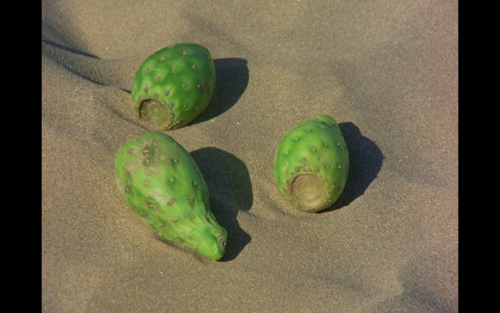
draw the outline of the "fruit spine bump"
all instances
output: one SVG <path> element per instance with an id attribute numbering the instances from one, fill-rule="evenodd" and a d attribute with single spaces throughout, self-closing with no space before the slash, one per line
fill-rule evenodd
<path id="1" fill-rule="evenodd" d="M 138 137 L 127 142 L 117 151 L 115 158 L 115 179 L 118 190 L 125 201 L 135 212 L 142 222 L 154 230 L 165 239 L 176 244 L 197 250 L 206 257 L 217 261 L 224 255 L 227 239 L 227 232 L 216 220 L 210 208 L 210 200 L 206 183 L 197 165 L 190 155 L 182 146 L 169 136 L 159 132 L 147 132 Z"/>
<path id="2" fill-rule="evenodd" d="M 190 123 L 206 109 L 212 97 L 216 80 L 215 66 L 211 55 L 207 48 L 193 43 L 185 43 L 169 46 L 158 51 L 146 59 L 141 65 L 135 76 L 131 92 L 132 98 L 132 106 L 135 113 L 140 119 L 150 122 L 156 130 L 167 130 L 180 128 Z"/>
<path id="3" fill-rule="evenodd" d="M 331 116 L 322 115 L 313 120 L 304 121 L 289 131 L 280 142 L 275 152 L 273 163 L 273 173 L 276 185 L 283 198 L 290 202 L 293 207 L 306 212 L 318 212 L 329 207 L 338 200 L 345 187 L 349 169 L 349 154 L 344 138 L 339 126 Z"/>

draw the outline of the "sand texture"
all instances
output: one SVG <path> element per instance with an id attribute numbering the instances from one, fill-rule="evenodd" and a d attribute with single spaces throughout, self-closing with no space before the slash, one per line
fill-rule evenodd
<path id="1" fill-rule="evenodd" d="M 458 312 L 458 1 L 416 0 L 361 1 L 265 0 L 245 1 L 99 0 L 77 1 L 42 0 L 42 312 Z M 209 188 L 213 213 L 228 234 L 227 252 L 221 261 L 214 262 L 165 243 L 139 220 L 121 198 L 114 181 L 114 154 L 127 141 L 150 129 L 132 113 L 130 92 L 134 76 L 142 61 L 162 47 L 191 41 L 207 47 L 215 60 L 217 83 L 209 108 L 190 125 L 167 133 L 186 148 L 201 169 Z M 339 123 L 349 149 L 351 165 L 346 189 L 336 204 L 319 214 L 296 211 L 281 197 L 273 181 L 272 162 L 277 144 L 292 126 L 326 113 Z"/>

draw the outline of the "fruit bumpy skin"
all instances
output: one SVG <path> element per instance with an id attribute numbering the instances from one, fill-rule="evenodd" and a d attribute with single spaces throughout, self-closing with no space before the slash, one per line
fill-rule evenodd
<path id="1" fill-rule="evenodd" d="M 190 123 L 206 109 L 212 97 L 215 86 L 216 76 L 214 63 L 210 53 L 206 48 L 197 44 L 178 44 L 159 50 L 144 61 L 135 75 L 131 93 L 133 109 L 140 119 L 148 121 L 158 130 L 178 129 Z"/>
<path id="2" fill-rule="evenodd" d="M 273 165 L 273 172 L 276 185 L 281 195 L 297 209 L 308 212 L 316 212 L 326 209 L 338 200 L 345 187 L 349 169 L 349 154 L 344 138 L 338 125 L 333 118 L 327 115 L 322 115 L 311 121 L 304 121 L 288 132 L 280 142 L 276 150 Z"/>
<path id="3" fill-rule="evenodd" d="M 147 132 L 135 139 L 126 142 L 117 152 L 115 158 L 115 178 L 118 189 L 124 200 L 136 213 L 142 222 L 157 232 L 164 238 L 171 242 L 197 250 L 206 257 L 217 261 L 223 256 L 227 240 L 227 232 L 216 220 L 211 211 L 207 186 L 205 181 L 195 162 L 187 151 L 178 143 L 169 136 L 159 132 Z"/>

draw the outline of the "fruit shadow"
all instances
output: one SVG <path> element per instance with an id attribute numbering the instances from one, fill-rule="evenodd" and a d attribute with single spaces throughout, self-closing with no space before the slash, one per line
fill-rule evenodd
<path id="1" fill-rule="evenodd" d="M 349 153 L 349 159 L 350 167 L 345 190 L 334 205 L 322 212 L 328 212 L 339 209 L 348 205 L 364 193 L 377 176 L 382 166 L 384 157 L 381 151 L 373 141 L 362 135 L 358 127 L 351 122 L 339 123 L 340 128 L 344 137 Z"/>
<path id="2" fill-rule="evenodd" d="M 207 147 L 196 150 L 190 153 L 197 164 L 206 182 L 210 195 L 212 212 L 220 225 L 226 229 L 228 236 L 226 251 L 221 261 L 227 261 L 234 260 L 244 248 L 251 240 L 251 236 L 241 228 L 238 222 L 237 217 L 239 211 L 248 212 L 252 206 L 253 200 L 253 196 L 249 173 L 245 164 L 232 154 L 214 147 Z"/>
<path id="3" fill-rule="evenodd" d="M 216 85 L 213 96 L 207 108 L 192 124 L 195 124 L 210 120 L 222 114 L 235 105 L 248 86 L 249 74 L 246 60 L 238 58 L 224 58 L 222 59 L 215 59 L 214 62 L 216 70 Z"/>

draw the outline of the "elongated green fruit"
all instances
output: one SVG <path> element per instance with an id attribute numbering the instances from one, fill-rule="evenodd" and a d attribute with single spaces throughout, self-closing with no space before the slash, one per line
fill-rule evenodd
<path id="1" fill-rule="evenodd" d="M 322 115 L 313 120 L 302 122 L 286 134 L 277 147 L 273 163 L 273 173 L 277 187 L 282 196 L 297 209 L 308 212 L 318 212 L 331 206 L 341 196 L 346 184 L 349 167 L 349 156 L 347 147 L 340 129 L 334 119 L 327 115 Z"/>
<path id="2" fill-rule="evenodd" d="M 115 178 L 118 189 L 124 200 L 136 213 L 142 222 L 154 230 L 165 239 L 174 243 L 198 250 L 203 255 L 214 260 L 219 260 L 224 254 L 227 238 L 227 232 L 216 220 L 211 211 L 208 191 L 206 183 L 195 162 L 190 155 L 182 146 L 169 136 L 159 132 L 147 132 L 135 139 L 126 142 L 117 152 L 115 158 Z"/>
<path id="3" fill-rule="evenodd" d="M 150 122 L 158 130 L 178 129 L 190 123 L 206 109 L 212 97 L 216 79 L 214 62 L 209 51 L 201 45 L 184 43 L 167 47 L 156 52 L 144 61 L 135 75 L 131 93 L 133 110 L 139 118 Z"/>

